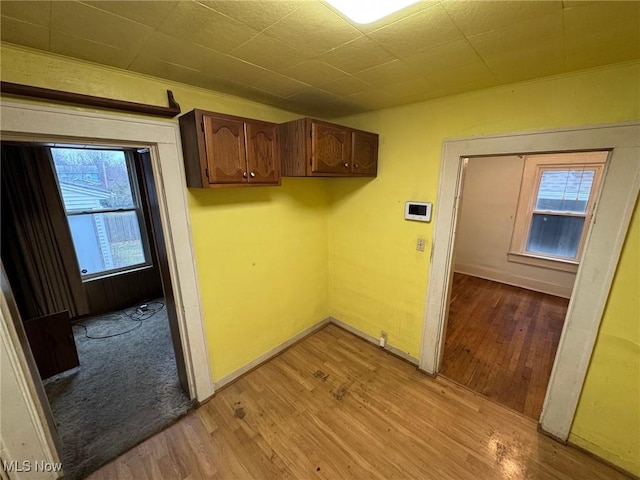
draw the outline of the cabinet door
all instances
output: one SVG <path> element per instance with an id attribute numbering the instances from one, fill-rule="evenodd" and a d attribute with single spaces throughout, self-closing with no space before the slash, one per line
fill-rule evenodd
<path id="1" fill-rule="evenodd" d="M 378 135 L 355 131 L 352 138 L 353 150 L 351 165 L 351 170 L 353 174 L 362 175 L 370 175 L 375 176 L 377 172 L 378 144 Z"/>
<path id="2" fill-rule="evenodd" d="M 280 180 L 278 139 L 278 125 L 264 122 L 251 122 L 245 124 L 248 173 L 248 179 L 249 183 L 259 183 L 278 184 Z"/>
<path id="3" fill-rule="evenodd" d="M 203 119 L 208 169 L 208 180 L 210 184 L 225 183 L 241 183 L 246 182 L 244 175 L 246 175 L 246 161 L 244 137 L 244 123 L 240 121 L 204 115 Z"/>
<path id="4" fill-rule="evenodd" d="M 312 173 L 327 174 L 350 174 L 351 132 L 338 126 L 333 126 L 322 123 L 312 122 L 312 161 L 311 161 Z"/>

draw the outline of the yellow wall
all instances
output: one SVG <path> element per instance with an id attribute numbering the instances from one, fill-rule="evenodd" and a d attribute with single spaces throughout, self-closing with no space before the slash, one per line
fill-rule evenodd
<path id="1" fill-rule="evenodd" d="M 329 293 L 333 316 L 373 336 L 385 329 L 390 344 L 416 357 L 419 353 L 429 268 L 430 248 L 421 253 L 415 250 L 416 237 L 424 235 L 430 247 L 434 226 L 403 220 L 404 200 L 436 201 L 442 142 L 447 138 L 624 121 L 640 118 L 640 65 L 635 63 L 482 91 L 340 119 L 345 124 L 380 133 L 379 174 L 374 181 L 342 180 L 332 182 L 330 188 L 332 211 L 329 222 L 330 288 Z M 622 259 L 573 429 L 572 439 L 602 457 L 639 474 L 640 470 L 638 410 L 640 400 L 638 366 L 640 360 L 638 304 L 638 215 L 634 214 L 634 229 L 626 243 Z"/>
<path id="2" fill-rule="evenodd" d="M 329 315 L 327 286 L 328 270 L 328 201 L 323 180 L 283 179 L 282 187 L 256 187 L 244 189 L 189 190 L 188 199 L 202 304 L 214 379 L 219 380 Z M 2 49 L 2 80 L 144 103 L 166 105 L 166 89 L 172 89 L 184 113 L 195 107 L 282 123 L 299 116 L 267 106 L 222 94 L 83 62 L 3 44 Z"/>

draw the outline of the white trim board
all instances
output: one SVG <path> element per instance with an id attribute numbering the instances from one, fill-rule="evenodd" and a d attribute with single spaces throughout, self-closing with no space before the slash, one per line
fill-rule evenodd
<path id="1" fill-rule="evenodd" d="M 200 401 L 213 396 L 214 390 L 203 320 L 190 228 L 179 128 L 175 121 L 156 121 L 138 117 L 89 112 L 70 108 L 49 107 L 37 104 L 4 101 L 0 104 L 1 132 L 3 140 L 73 143 L 143 147 L 149 148 L 158 195 L 162 227 L 166 242 L 170 273 L 172 280 L 181 340 L 183 349 L 191 398 Z M 18 433 L 2 429 L 3 442 Z M 40 416 L 41 428 L 47 429 L 47 422 Z M 29 452 L 30 446 L 25 444 L 25 453 Z M 30 458 L 27 454 L 21 455 L 17 458 Z M 5 337 L 4 331 L 0 330 L 0 336 Z M 38 399 L 32 398 L 33 402 L 39 403 Z M 51 450 L 55 450 L 55 445 L 50 445 Z M 30 375 L 25 370 L 22 375 Z"/>
<path id="2" fill-rule="evenodd" d="M 329 317 L 328 320 L 333 324 L 379 347 L 379 339 L 345 323 L 344 322 L 333 317 Z M 408 353 L 401 350 L 387 343 L 384 349 L 397 356 L 417 366 L 419 364 L 419 360 Z"/>
<path id="3" fill-rule="evenodd" d="M 242 376 L 272 359 L 296 343 L 315 333 L 331 323 L 377 346 L 379 345 L 378 339 L 333 317 L 328 317 L 323 320 L 297 334 L 288 340 L 266 352 L 254 360 L 236 370 L 215 383 L 215 389 L 217 390 L 233 382 Z M 384 349 L 395 355 L 400 357 L 417 366 L 419 362 L 418 359 L 397 348 L 388 344 Z"/>
<path id="4" fill-rule="evenodd" d="M 420 368 L 431 374 L 437 374 L 441 365 L 449 299 L 461 171 L 464 158 L 499 155 L 579 151 L 584 150 L 610 150 L 606 172 L 592 222 L 588 233 L 582 260 L 578 270 L 540 419 L 540 425 L 543 430 L 562 440 L 567 440 L 577 406 L 603 313 L 628 227 L 640 188 L 640 121 L 620 124 L 584 127 L 449 140 L 444 141 L 441 166 L 431 265 L 429 276 L 420 362 Z"/>
<path id="5" fill-rule="evenodd" d="M 564 298 L 570 298 L 572 289 L 571 287 L 549 283 L 534 279 L 511 274 L 506 272 L 476 265 L 462 264 L 457 264 L 453 267 L 455 272 L 513 286 Z"/>

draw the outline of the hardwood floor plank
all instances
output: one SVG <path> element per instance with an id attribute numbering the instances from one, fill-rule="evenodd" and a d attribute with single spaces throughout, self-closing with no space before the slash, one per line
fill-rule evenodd
<path id="1" fill-rule="evenodd" d="M 540 415 L 568 304 L 568 300 L 461 274 L 454 274 L 451 299 L 444 351 L 442 374 L 506 406 L 537 420 Z"/>
<path id="2" fill-rule="evenodd" d="M 443 377 L 433 379 L 422 374 L 409 364 L 333 325 L 329 325 L 217 393 L 214 398 L 175 424 L 93 474 L 90 479 L 138 478 L 187 480 L 196 479 L 268 479 L 272 478 L 323 479 L 425 479 L 429 480 L 504 479 L 623 479 L 623 475 L 578 450 L 564 446 L 537 432 L 535 422 Z"/>

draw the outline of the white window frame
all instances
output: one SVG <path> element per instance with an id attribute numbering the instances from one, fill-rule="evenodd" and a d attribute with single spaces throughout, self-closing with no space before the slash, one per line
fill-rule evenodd
<path id="1" fill-rule="evenodd" d="M 99 214 L 106 213 L 135 212 L 141 239 L 144 261 L 134 264 L 122 267 L 106 269 L 98 272 L 84 274 L 80 265 L 80 274 L 83 282 L 105 278 L 111 276 L 140 270 L 152 267 L 153 263 L 151 258 L 149 241 L 145 217 L 142 205 L 142 200 L 138 182 L 138 176 L 132 152 L 124 148 L 109 148 L 97 146 L 75 145 L 71 145 L 57 146 L 48 146 L 51 161 L 67 221 L 71 216 Z M 134 207 L 118 208 L 106 208 L 98 210 L 67 210 L 61 190 L 60 181 L 58 177 L 53 158 L 52 148 L 67 149 L 100 150 L 118 151 L 123 153 L 125 160 Z"/>
<path id="2" fill-rule="evenodd" d="M 607 157 L 609 151 L 598 151 L 596 152 L 577 152 L 557 154 L 529 155 L 525 156 L 523 175 L 508 259 L 509 261 L 571 272 L 576 272 L 584 247 L 587 232 L 594 210 Z M 536 210 L 536 202 L 543 172 L 553 170 L 564 170 L 584 167 L 595 172 L 588 202 L 584 213 Z M 585 219 L 576 255 L 572 258 L 568 257 L 529 252 L 526 248 L 529 238 L 533 214 L 543 214 L 580 217 Z"/>

